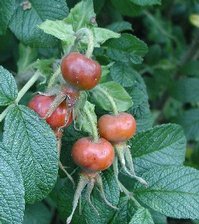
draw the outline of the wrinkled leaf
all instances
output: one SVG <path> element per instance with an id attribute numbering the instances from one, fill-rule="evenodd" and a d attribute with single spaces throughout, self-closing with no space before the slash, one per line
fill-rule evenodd
<path id="1" fill-rule="evenodd" d="M 108 47 L 107 54 L 111 59 L 120 62 L 126 62 L 135 64 L 139 64 L 142 63 L 142 57 L 148 52 L 148 48 L 146 44 L 141 40 L 134 36 L 129 34 L 122 34 L 120 38 L 116 39 L 112 39 L 107 42 L 106 45 Z"/>
<path id="2" fill-rule="evenodd" d="M 134 192 L 137 199 L 141 201 L 144 205 L 148 206 L 157 211 L 167 216 L 177 218 L 185 218 L 195 219 L 199 218 L 199 212 L 198 214 L 199 206 L 199 171 L 195 169 L 187 167 L 179 166 L 165 166 L 152 169 L 144 173 L 142 176 L 148 183 L 148 187 L 147 188 L 142 185 L 137 183 L 135 186 L 135 190 Z"/>
<path id="3" fill-rule="evenodd" d="M 186 139 L 183 132 L 182 128 L 178 125 L 174 124 L 167 124 L 165 125 L 161 125 L 147 131 L 139 133 L 132 139 L 130 143 L 131 147 L 131 151 L 134 158 L 135 164 L 138 172 L 142 173 L 152 168 L 157 166 L 170 165 L 182 165 L 184 161 L 186 148 Z"/>
<path id="4" fill-rule="evenodd" d="M 14 12 L 15 1 L 13 0 L 1 0 L 0 3 L 0 35 L 5 33 L 10 20 Z"/>
<path id="5" fill-rule="evenodd" d="M 9 151 L 17 160 L 19 164 L 22 174 L 24 183 L 25 191 L 25 196 L 26 202 L 31 203 L 41 200 L 47 196 L 52 189 L 55 183 L 57 178 L 58 166 L 58 158 L 56 144 L 56 140 L 54 134 L 50 128 L 44 120 L 40 119 L 36 113 L 24 106 L 16 106 L 11 109 L 7 115 L 5 120 L 3 140 Z"/>
<path id="6" fill-rule="evenodd" d="M 14 101 L 17 97 L 18 93 L 17 86 L 14 78 L 10 72 L 2 67 L 1 65 L 0 68 L 0 106 L 3 106 L 8 105 L 14 102 Z"/>
<path id="7" fill-rule="evenodd" d="M 0 147 L 0 201 L 0 223 L 5 224 L 22 224 L 24 209 L 25 211 L 24 189 L 22 176 L 17 162 L 16 159 L 6 152 L 6 149 L 1 142 Z"/>
<path id="8" fill-rule="evenodd" d="M 50 46 L 51 47 L 56 45 L 56 39 L 46 34 L 41 30 L 38 27 L 42 22 L 48 19 L 54 20 L 58 19 L 62 19 L 68 15 L 68 9 L 65 0 L 45 0 L 47 1 L 33 0 L 29 1 L 17 0 L 15 6 L 15 11 L 10 23 L 9 27 L 19 40 L 26 44 L 34 46 L 46 47 Z"/>
<path id="9" fill-rule="evenodd" d="M 142 207 L 138 209 L 134 215 L 129 223 L 130 224 L 154 224 L 153 220 L 149 211 L 147 210 L 149 209 L 146 209 Z"/>

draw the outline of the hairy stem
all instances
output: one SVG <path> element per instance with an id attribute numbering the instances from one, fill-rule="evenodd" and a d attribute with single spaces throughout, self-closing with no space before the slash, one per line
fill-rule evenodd
<path id="1" fill-rule="evenodd" d="M 93 33 L 90 29 L 86 28 L 82 28 L 78 30 L 76 34 L 78 36 L 76 37 L 81 39 L 81 35 L 82 36 L 86 35 L 88 40 L 87 50 L 85 55 L 89 58 L 91 57 L 94 49 L 94 38 Z"/>
<path id="2" fill-rule="evenodd" d="M 112 112 L 116 115 L 118 114 L 118 109 L 116 104 L 113 98 L 108 92 L 108 91 L 98 85 L 97 88 L 106 98 L 110 103 L 110 104 L 112 108 Z"/>
<path id="3" fill-rule="evenodd" d="M 92 118 L 92 116 L 89 110 L 85 107 L 83 109 L 89 121 L 92 131 L 92 135 L 94 142 L 98 142 L 99 139 L 97 127 L 95 122 Z"/>

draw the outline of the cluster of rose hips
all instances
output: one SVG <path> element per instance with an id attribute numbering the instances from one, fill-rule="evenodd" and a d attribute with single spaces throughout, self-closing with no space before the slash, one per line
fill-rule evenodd
<path id="1" fill-rule="evenodd" d="M 134 178 L 136 178 L 143 183 L 146 183 L 142 179 L 136 176 L 134 171 L 132 157 L 129 149 L 126 143 L 135 133 L 136 129 L 136 122 L 133 116 L 125 112 L 112 115 L 110 114 L 103 115 L 98 121 L 98 129 L 100 137 L 96 140 L 91 137 L 85 137 L 76 141 L 72 148 L 72 157 L 74 161 L 82 170 L 80 174 L 80 178 L 74 197 L 72 213 L 67 219 L 67 223 L 70 223 L 74 212 L 78 204 L 81 193 L 86 186 L 87 188 L 87 198 L 89 203 L 93 206 L 90 199 L 90 195 L 95 184 L 99 187 L 101 195 L 106 203 L 110 206 L 114 208 L 107 200 L 104 192 L 100 172 L 107 169 L 113 164 L 115 175 L 121 191 L 126 191 L 126 188 L 120 183 L 118 176 L 119 172 L 118 159 L 125 173 Z M 40 117 L 44 118 L 54 131 L 59 141 L 62 136 L 62 129 L 69 126 L 74 119 L 73 110 L 76 103 L 82 90 L 89 90 L 95 87 L 99 82 L 101 75 L 101 66 L 95 61 L 82 54 L 73 51 L 63 58 L 61 62 L 61 73 L 66 83 L 61 85 L 59 90 L 54 96 L 50 93 L 36 95 L 29 103 L 29 107 L 39 114 Z M 69 174 L 65 171 L 68 177 L 72 180 Z M 61 147 L 59 143 L 59 154 Z M 63 167 L 60 162 L 61 169 Z"/>

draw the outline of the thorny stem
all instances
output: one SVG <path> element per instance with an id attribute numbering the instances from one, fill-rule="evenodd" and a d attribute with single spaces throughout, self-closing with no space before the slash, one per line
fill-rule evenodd
<path id="1" fill-rule="evenodd" d="M 118 114 L 118 109 L 116 104 L 113 98 L 108 92 L 108 91 L 104 89 L 98 85 L 97 88 L 107 99 L 109 101 L 112 108 L 112 110 L 115 116 L 116 115 Z"/>
<path id="2" fill-rule="evenodd" d="M 31 78 L 23 87 L 19 92 L 17 97 L 14 103 L 17 104 L 18 104 L 21 99 L 25 94 L 33 85 L 37 80 L 41 74 L 39 70 L 37 70 Z M 9 105 L 0 115 L 0 123 L 3 120 L 7 113 L 10 109 L 12 105 Z"/>
<path id="3" fill-rule="evenodd" d="M 88 119 L 92 130 L 92 134 L 94 142 L 98 142 L 99 139 L 97 127 L 94 120 L 92 119 L 92 115 L 91 115 L 89 110 L 85 107 L 83 109 Z"/>
<path id="4" fill-rule="evenodd" d="M 86 35 L 88 39 L 88 41 L 87 50 L 85 55 L 89 58 L 91 57 L 94 49 L 94 38 L 93 33 L 90 29 L 86 28 L 82 28 L 80 29 L 76 32 L 77 38 L 80 38 L 81 40 L 81 36 L 82 36 Z"/>

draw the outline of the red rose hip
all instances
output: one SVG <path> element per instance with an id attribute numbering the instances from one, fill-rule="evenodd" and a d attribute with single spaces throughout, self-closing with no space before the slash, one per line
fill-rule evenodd
<path id="1" fill-rule="evenodd" d="M 98 83 L 100 79 L 101 75 L 101 66 L 95 61 L 77 52 L 73 52 L 63 58 L 61 64 L 61 69 L 63 77 L 67 82 L 78 88 L 82 90 L 88 90 L 94 88 Z"/>
<path id="2" fill-rule="evenodd" d="M 73 145 L 72 150 L 72 157 L 75 163 L 81 167 L 85 170 L 92 171 L 92 172 L 101 171 L 106 169 L 110 166 L 112 165 L 114 158 L 114 149 L 112 145 L 106 139 L 102 138 L 99 139 L 98 142 L 93 142 L 92 138 L 86 137 L 85 137 L 80 139 Z"/>
<path id="3" fill-rule="evenodd" d="M 98 121 L 98 125 L 100 136 L 106 139 L 111 142 L 116 143 L 127 141 L 129 139 L 135 134 L 136 130 L 136 122 L 134 118 L 131 114 L 125 113 L 120 113 L 116 115 L 109 115 L 107 114 L 102 116 Z"/>
<path id="4" fill-rule="evenodd" d="M 70 112 L 68 112 L 68 107 L 65 101 L 63 101 L 55 110 L 50 117 L 46 118 L 46 122 L 50 125 L 52 129 L 60 128 L 61 127 L 65 127 L 69 126 L 72 122 L 72 113 Z M 52 104 L 55 97 L 53 96 L 35 95 L 32 99 L 28 104 L 29 108 L 33 109 L 36 113 L 38 113 L 41 118 L 44 118 Z M 68 118 L 66 117 L 67 115 L 68 117 Z"/>

